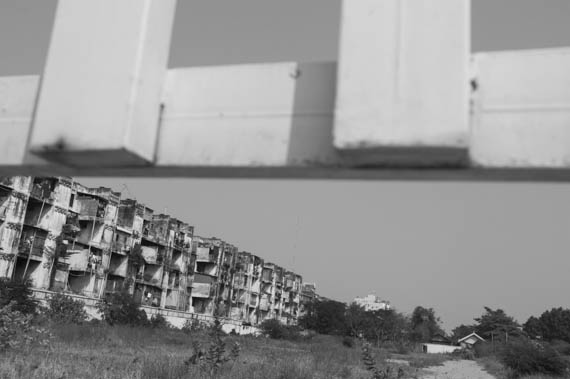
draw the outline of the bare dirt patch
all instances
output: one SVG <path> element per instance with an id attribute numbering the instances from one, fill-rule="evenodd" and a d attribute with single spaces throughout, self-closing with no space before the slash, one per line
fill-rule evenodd
<path id="1" fill-rule="evenodd" d="M 425 374 L 420 378 L 425 379 L 496 379 L 495 377 L 484 371 L 482 367 L 477 362 L 468 360 L 453 360 L 451 361 L 444 362 L 442 366 L 438 366 L 428 367 L 424 369 Z"/>

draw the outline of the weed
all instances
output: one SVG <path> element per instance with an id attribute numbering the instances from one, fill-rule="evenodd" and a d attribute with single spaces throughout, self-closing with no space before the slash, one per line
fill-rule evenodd
<path id="1" fill-rule="evenodd" d="M 26 348 L 34 344 L 43 345 L 47 345 L 51 336 L 46 329 L 33 325 L 33 316 L 29 314 L 24 314 L 17 310 L 17 302 L 12 302 L 7 305 L 0 308 L 0 352 L 6 351 L 10 349 L 19 349 Z"/>
<path id="2" fill-rule="evenodd" d="M 84 307 L 84 303 L 80 300 L 75 300 L 69 296 L 60 293 L 56 293 L 49 297 L 48 302 L 48 307 L 45 313 L 48 318 L 53 322 L 63 324 L 80 324 L 86 320 L 87 316 Z"/>
<path id="3" fill-rule="evenodd" d="M 132 296 L 127 292 L 119 292 L 108 294 L 103 301 L 98 304 L 98 311 L 102 314 L 102 319 L 111 325 L 117 324 L 134 325 L 146 325 L 148 321 L 146 314 L 135 302 Z"/>
<path id="4" fill-rule="evenodd" d="M 383 379 L 402 378 L 405 374 L 402 368 L 399 368 L 395 373 L 390 366 L 387 366 L 382 369 L 378 369 L 376 362 L 371 353 L 369 343 L 362 344 L 362 360 L 366 368 L 372 375 L 372 379 Z"/>
<path id="5" fill-rule="evenodd" d="M 343 346 L 350 348 L 352 348 L 354 346 L 354 342 L 353 338 L 346 336 L 344 338 L 343 336 L 342 342 Z"/>
<path id="6" fill-rule="evenodd" d="M 151 317 L 149 324 L 150 327 L 156 329 L 169 329 L 173 326 L 160 314 L 156 314 Z"/>
<path id="7" fill-rule="evenodd" d="M 38 307 L 38 302 L 33 297 L 30 282 L 9 280 L 10 279 L 0 278 L 0 308 L 12 303 L 11 309 L 19 312 L 23 314 L 36 314 Z"/>
<path id="8" fill-rule="evenodd" d="M 239 356 L 241 347 L 237 342 L 234 343 L 229 353 L 226 353 L 226 344 L 222 338 L 223 332 L 221 329 L 221 324 L 217 318 L 213 327 L 210 333 L 210 343 L 207 349 L 203 349 L 198 341 L 194 341 L 193 346 L 194 351 L 192 355 L 185 363 L 187 365 L 197 365 L 200 369 L 202 371 L 212 376 L 216 374 L 222 367 L 225 363 L 237 360 Z"/>

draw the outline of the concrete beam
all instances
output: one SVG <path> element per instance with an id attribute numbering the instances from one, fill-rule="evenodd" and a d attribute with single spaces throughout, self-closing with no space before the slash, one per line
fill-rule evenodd
<path id="1" fill-rule="evenodd" d="M 39 83 L 39 76 L 14 76 L 12 77 L 0 77 L 0 162 L 4 165 L 22 165 L 27 152 L 27 144 Z"/>
<path id="2" fill-rule="evenodd" d="M 358 164 L 422 165 L 445 164 L 462 164 L 466 158 L 468 130 L 470 36 L 470 0 L 344 0 L 342 11 L 334 141 L 334 145 Z"/>
<path id="3" fill-rule="evenodd" d="M 477 90 L 474 94 L 474 104 L 470 148 L 471 159 L 474 165 L 486 167 L 535 168 L 570 168 L 570 49 L 546 49 L 538 50 L 499 52 L 476 54 L 474 60 Z"/>
<path id="4" fill-rule="evenodd" d="M 103 166 L 146 165 L 154 160 L 160 112 L 160 98 L 166 72 L 176 0 L 59 0 L 51 42 L 41 83 L 30 141 L 30 147 L 33 152 L 51 160 L 70 166 Z"/>
<path id="5" fill-rule="evenodd" d="M 194 166 L 257 167 L 331 165 L 339 163 L 338 155 L 332 145 L 332 126 L 334 102 L 336 65 L 332 63 L 291 63 L 280 63 L 175 69 L 169 71 L 165 87 L 164 108 L 158 147 L 157 164 L 163 166 Z"/>

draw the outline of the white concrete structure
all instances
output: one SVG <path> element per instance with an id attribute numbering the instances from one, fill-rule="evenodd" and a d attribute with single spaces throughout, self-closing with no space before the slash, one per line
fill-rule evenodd
<path id="1" fill-rule="evenodd" d="M 476 343 L 485 341 L 484 339 L 474 332 L 459 340 L 458 342 L 462 348 L 472 348 Z"/>
<path id="2" fill-rule="evenodd" d="M 377 296 L 372 294 L 362 297 L 357 297 L 352 301 L 360 306 L 365 307 L 363 308 L 367 311 L 388 310 L 392 308 L 388 301 L 382 300 Z"/>
<path id="3" fill-rule="evenodd" d="M 332 138 L 331 129 L 334 107 L 335 63 L 306 63 L 286 62 L 266 64 L 187 68 L 170 70 L 165 84 L 164 111 L 158 150 L 158 164 L 174 166 L 267 166 L 271 167 L 296 166 L 311 164 L 330 165 L 338 162 L 337 153 L 330 142 Z"/>
<path id="4" fill-rule="evenodd" d="M 570 69 L 570 49 L 545 49 L 539 50 L 499 52 L 476 54 L 474 58 L 474 70 L 478 88 L 475 96 L 470 148 L 471 157 L 474 164 L 487 167 L 526 167 L 567 168 L 570 164 Z"/>
<path id="5" fill-rule="evenodd" d="M 433 354 L 448 354 L 461 349 L 463 347 L 459 346 L 447 345 L 439 344 L 427 343 L 423 343 L 422 346 L 422 350 L 424 353 Z"/>
<path id="6" fill-rule="evenodd" d="M 50 175 L 244 177 L 427 180 L 505 180 L 570 181 L 570 49 L 483 53 L 469 56 L 470 0 L 343 0 L 339 62 L 305 64 L 293 62 L 166 70 L 176 0 L 59 0 L 46 66 L 40 81 L 39 76 L 0 78 L 0 175 Z"/>
<path id="7" fill-rule="evenodd" d="M 334 145 L 342 151 L 356 154 L 357 162 L 372 163 L 382 161 L 389 163 L 427 164 L 437 162 L 457 162 L 465 157 L 468 132 L 470 33 L 470 0 L 344 0 L 342 10 L 339 65 L 337 80 L 336 114 L 334 130 Z"/>
<path id="8" fill-rule="evenodd" d="M 51 159 L 80 166 L 127 165 L 146 164 L 154 160 L 155 143 L 159 125 L 161 92 L 165 78 L 176 4 L 176 0 L 60 0 L 36 108 L 34 127 L 31 134 L 31 150 Z"/>

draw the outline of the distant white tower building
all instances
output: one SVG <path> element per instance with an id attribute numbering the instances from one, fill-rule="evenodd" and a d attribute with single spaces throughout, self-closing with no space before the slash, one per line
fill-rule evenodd
<path id="1" fill-rule="evenodd" d="M 378 296 L 371 294 L 364 297 L 356 297 L 353 302 L 358 305 L 364 307 L 365 311 L 387 310 L 391 309 L 390 301 L 381 300 Z"/>

